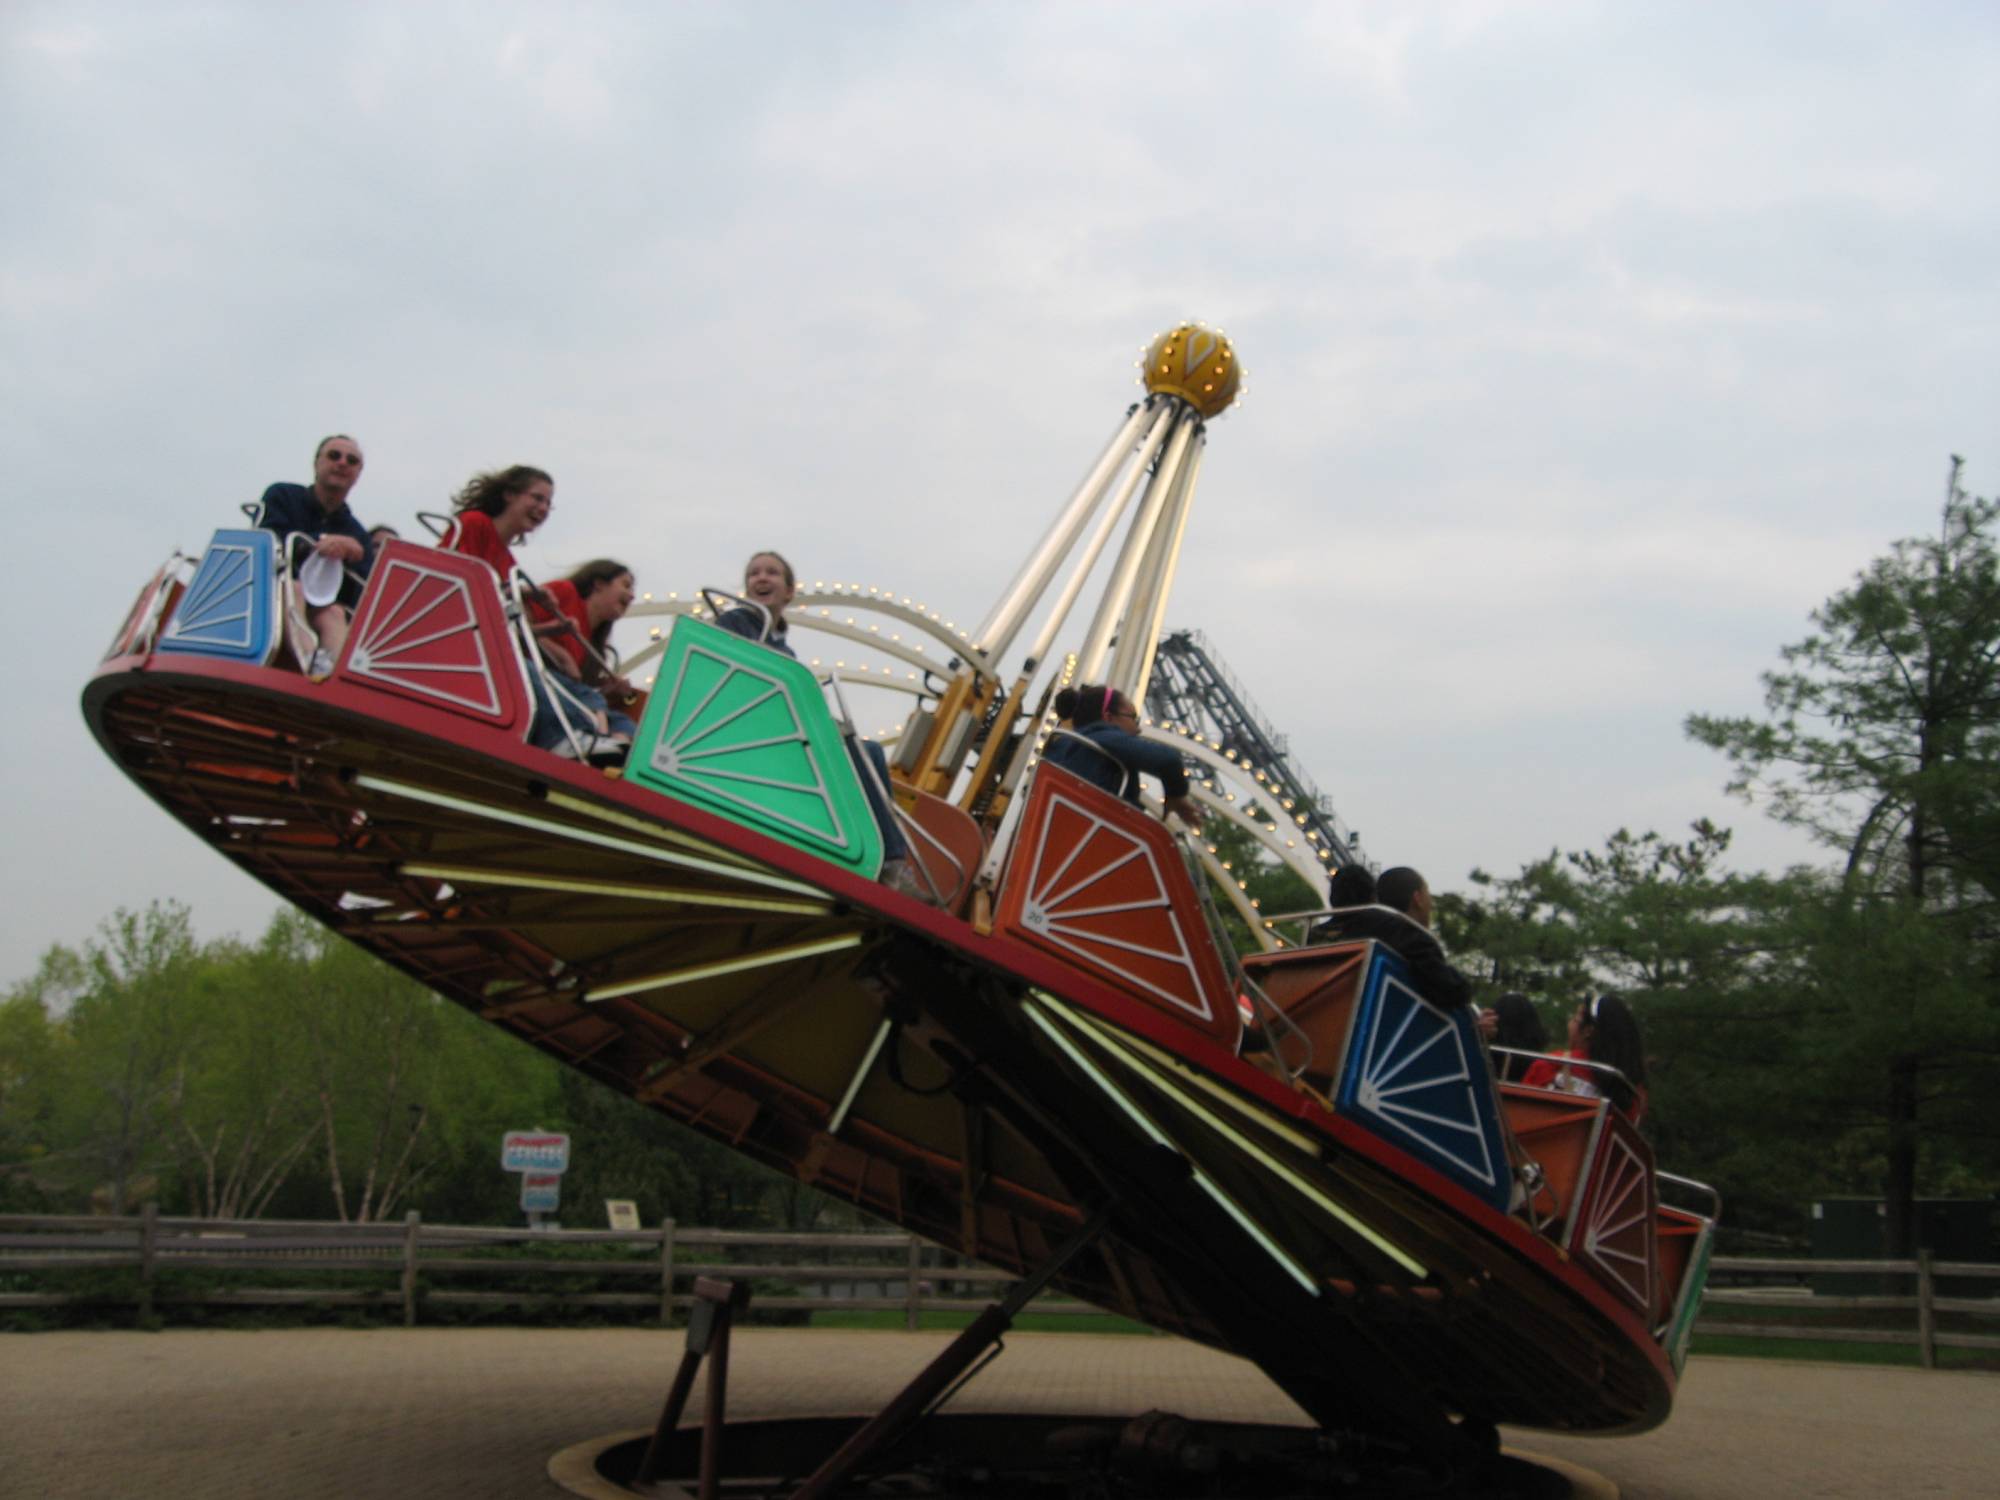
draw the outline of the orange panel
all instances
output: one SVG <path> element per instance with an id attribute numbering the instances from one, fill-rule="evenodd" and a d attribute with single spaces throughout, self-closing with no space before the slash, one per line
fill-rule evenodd
<path id="1" fill-rule="evenodd" d="M 1579 1183 L 1583 1180 L 1605 1101 L 1567 1093 L 1513 1084 L 1499 1085 L 1500 1106 L 1509 1126 L 1528 1157 L 1540 1165 L 1547 1188 L 1534 1202 L 1537 1214 L 1549 1211 L 1552 1195 L 1554 1217 L 1566 1224 L 1573 1208 Z"/>
<path id="2" fill-rule="evenodd" d="M 937 889 L 944 894 L 944 909 L 957 912 L 965 902 L 986 852 L 985 838 L 977 822 L 960 808 L 940 798 L 905 785 L 895 785 L 894 794 L 923 832 L 907 839 L 914 857 L 922 864 Z"/>
<path id="3" fill-rule="evenodd" d="M 1000 892 L 995 929 L 1051 953 L 1233 1048 L 1242 1024 L 1182 856 L 1165 827 L 1147 813 L 1060 769 L 1043 763 L 1035 772 Z"/>
<path id="4" fill-rule="evenodd" d="M 1655 1223 L 1658 1288 L 1654 1312 L 1656 1321 L 1663 1321 L 1670 1316 L 1706 1221 L 1699 1216 L 1662 1205 L 1658 1208 Z"/>
<path id="5" fill-rule="evenodd" d="M 1306 1037 L 1313 1047 L 1307 1077 L 1325 1088 L 1337 1074 L 1345 1050 L 1354 1011 L 1359 1000 L 1371 946 L 1366 941 L 1245 956 L 1241 963 L 1245 972 Z"/>

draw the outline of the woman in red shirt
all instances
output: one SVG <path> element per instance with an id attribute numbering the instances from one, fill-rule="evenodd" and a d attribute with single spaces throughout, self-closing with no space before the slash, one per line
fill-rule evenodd
<path id="1" fill-rule="evenodd" d="M 549 584 L 540 592 L 556 610 L 552 616 L 538 610 L 536 633 L 553 669 L 567 679 L 565 689 L 605 714 L 610 734 L 628 743 L 637 728 L 626 709 L 639 698 L 636 688 L 608 664 L 611 627 L 628 612 L 635 594 L 635 576 L 625 564 L 612 559 L 598 559 Z"/>
<path id="2" fill-rule="evenodd" d="M 516 571 L 511 549 L 545 522 L 552 507 L 553 479 L 546 471 L 529 465 L 517 465 L 475 475 L 456 497 L 456 527 L 443 545 L 489 564 L 503 584 Z M 603 697 L 574 678 L 577 653 L 573 649 L 554 658 L 549 686 L 570 701 L 560 709 L 544 688 L 544 673 L 530 673 L 537 707 L 528 735 L 530 744 L 567 758 L 584 758 L 595 764 L 621 764 L 630 740 L 612 735 Z M 537 621 L 554 622 L 555 614 L 545 606 L 532 608 Z M 571 724 L 581 728 L 580 736 L 570 733 Z M 545 627 L 537 625 L 538 638 Z"/>
<path id="3" fill-rule="evenodd" d="M 1570 1016 L 1567 1049 L 1555 1056 L 1603 1065 L 1599 1067 L 1576 1067 L 1546 1059 L 1533 1064 L 1522 1081 L 1528 1086 L 1555 1089 L 1589 1097 L 1607 1097 L 1636 1124 L 1643 1117 L 1647 1104 L 1646 1074 L 1643 1044 L 1636 1019 L 1622 998 L 1609 994 L 1589 997 Z"/>
<path id="4" fill-rule="evenodd" d="M 545 522 L 552 507 L 553 480 L 546 471 L 527 465 L 514 465 L 504 469 L 475 475 L 455 498 L 457 527 L 445 545 L 451 549 L 480 559 L 493 567 L 503 584 L 515 569 L 510 549 Z"/>

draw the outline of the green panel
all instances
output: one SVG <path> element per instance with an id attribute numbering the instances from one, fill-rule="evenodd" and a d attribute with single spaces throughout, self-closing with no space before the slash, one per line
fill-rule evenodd
<path id="1" fill-rule="evenodd" d="M 1664 1343 L 1677 1376 L 1684 1366 L 1693 1329 L 1698 1316 L 1709 1273 L 1715 1230 L 1712 1223 L 1699 1234 L 1695 1252 L 1687 1269 L 1678 1299 L 1677 1315 Z"/>
<path id="2" fill-rule="evenodd" d="M 862 787 L 815 676 L 799 662 L 703 622 L 685 617 L 675 621 L 626 768 L 626 780 L 654 789 L 873 878 L 880 872 L 881 836 Z"/>

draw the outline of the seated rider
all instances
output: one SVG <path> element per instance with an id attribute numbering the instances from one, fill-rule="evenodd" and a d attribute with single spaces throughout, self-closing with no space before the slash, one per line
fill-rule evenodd
<path id="1" fill-rule="evenodd" d="M 348 435 L 338 434 L 323 439 L 315 450 L 313 483 L 309 486 L 282 482 L 270 484 L 262 495 L 257 526 L 283 537 L 299 533 L 314 539 L 313 553 L 336 559 L 347 572 L 334 603 L 307 607 L 307 620 L 319 642 L 308 665 L 308 676 L 317 681 L 329 677 L 347 639 L 351 612 L 359 600 L 360 584 L 354 580 L 366 577 L 375 555 L 369 533 L 347 505 L 349 493 L 360 477 L 364 461 L 359 445 Z"/>
<path id="2" fill-rule="evenodd" d="M 1357 882 L 1341 882 L 1349 866 L 1336 873 L 1329 895 L 1335 909 L 1310 934 L 1311 943 L 1326 944 L 1371 938 L 1381 942 L 1405 961 L 1422 998 L 1443 1009 L 1458 1009 L 1470 1003 L 1470 980 L 1447 961 L 1442 946 L 1430 930 L 1432 900 L 1426 881 L 1415 869 L 1394 867 L 1376 878 L 1373 900 L 1354 901 Z"/>
<path id="3" fill-rule="evenodd" d="M 1190 780 L 1180 754 L 1169 746 L 1145 739 L 1139 733 L 1139 712 L 1124 694 L 1106 684 L 1063 689 L 1054 699 L 1055 712 L 1071 727 L 1051 735 L 1041 758 L 1135 805 L 1141 805 L 1140 773 L 1152 774 L 1162 782 L 1164 809 L 1193 829 L 1201 828 L 1202 811 L 1190 798 Z"/>
<path id="4" fill-rule="evenodd" d="M 535 633 L 552 672 L 559 674 L 567 696 L 605 718 L 609 734 L 615 740 L 628 745 L 637 728 L 627 709 L 639 696 L 632 684 L 615 670 L 609 657 L 611 627 L 627 613 L 635 597 L 635 576 L 625 564 L 612 559 L 595 559 L 540 589 L 541 598 L 555 610 L 535 606 Z"/>
<path id="5" fill-rule="evenodd" d="M 790 563 L 778 552 L 765 550 L 753 554 L 746 565 L 742 592 L 751 603 L 738 604 L 718 614 L 715 625 L 796 660 L 797 654 L 790 644 L 785 612 L 796 592 L 796 575 Z M 879 881 L 903 893 L 927 901 L 934 899 L 913 870 L 908 844 L 886 800 L 890 783 L 886 754 L 875 741 L 857 738 L 851 742 L 857 773 L 880 833 L 884 859 Z M 864 756 L 873 776 L 857 764 Z"/>
<path id="6" fill-rule="evenodd" d="M 546 521 L 552 509 L 554 486 L 550 473 L 535 466 L 519 464 L 475 475 L 454 497 L 455 526 L 448 540 L 439 544 L 487 563 L 503 586 L 516 570 L 513 550 Z M 600 710 L 573 700 L 566 713 L 545 688 L 544 673 L 530 672 L 536 709 L 529 733 L 529 743 L 564 758 L 579 758 L 602 765 L 621 762 L 628 746 L 606 732 L 608 726 Z M 580 719 L 586 724 L 580 750 L 565 726 Z M 553 621 L 554 610 L 543 606 L 533 610 L 539 621 Z M 559 681 L 553 685 L 559 693 L 566 687 Z"/>

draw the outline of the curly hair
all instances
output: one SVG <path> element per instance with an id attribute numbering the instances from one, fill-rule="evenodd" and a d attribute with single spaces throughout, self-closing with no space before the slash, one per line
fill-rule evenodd
<path id="1" fill-rule="evenodd" d="M 477 510 L 491 517 L 498 517 L 504 510 L 508 499 L 538 482 L 554 485 L 553 477 L 544 470 L 532 466 L 516 464 L 500 470 L 477 474 L 453 498 L 454 509 L 460 511 Z"/>

